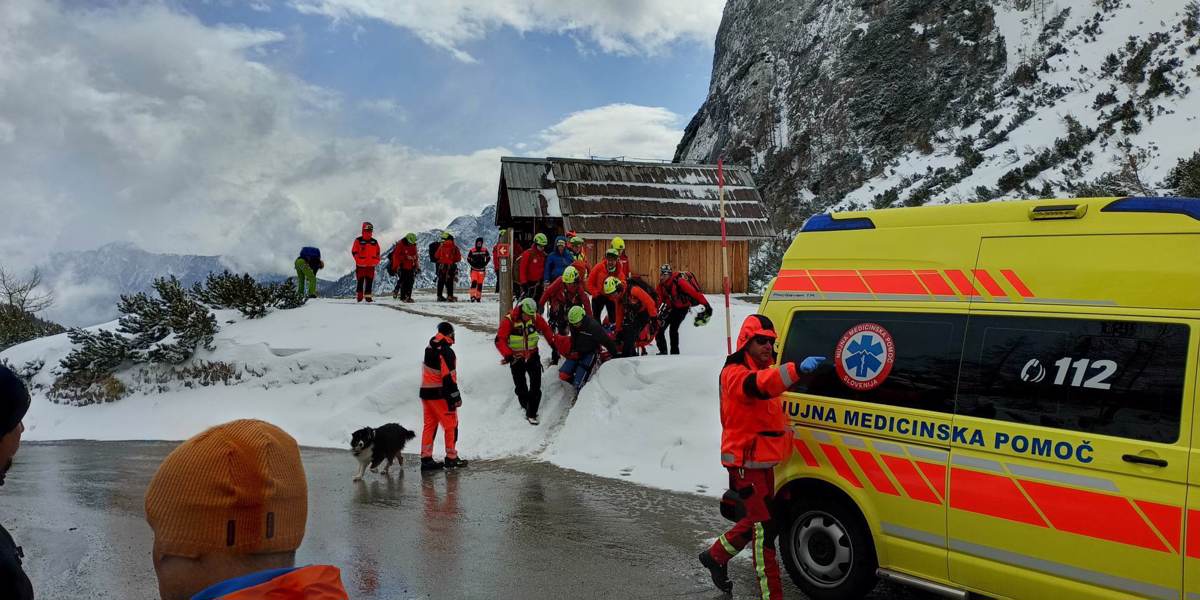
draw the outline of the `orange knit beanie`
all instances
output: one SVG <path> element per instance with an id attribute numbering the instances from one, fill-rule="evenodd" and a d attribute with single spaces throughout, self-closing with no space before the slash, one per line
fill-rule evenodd
<path id="1" fill-rule="evenodd" d="M 165 458 L 147 489 L 145 503 L 147 521 L 154 532 L 156 552 L 169 555 L 192 557 L 213 553 L 254 554 L 293 551 L 299 547 L 304 537 L 307 513 L 307 484 L 298 446 L 292 437 L 276 426 L 258 420 L 238 420 L 211 428 L 184 442 Z"/>

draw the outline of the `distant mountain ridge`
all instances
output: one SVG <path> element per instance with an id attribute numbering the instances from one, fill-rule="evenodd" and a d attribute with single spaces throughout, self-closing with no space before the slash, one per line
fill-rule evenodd
<path id="1" fill-rule="evenodd" d="M 154 278 L 175 276 L 187 287 L 202 281 L 211 273 L 227 270 L 238 272 L 223 256 L 155 253 L 144 250 L 129 242 L 113 242 L 92 250 L 54 253 L 41 266 L 47 286 L 54 290 L 57 299 L 54 307 L 38 315 L 66 326 L 89 326 L 118 318 L 117 304 L 121 295 L 150 291 Z M 495 222 L 495 206 L 489 206 L 477 215 L 464 215 L 453 220 L 445 230 L 451 231 L 465 254 L 476 238 L 483 237 L 489 250 L 499 237 Z M 440 239 L 442 228 L 418 233 L 418 246 L 421 250 L 422 271 L 417 280 L 418 288 L 433 288 L 436 271 L 427 259 L 426 247 L 432 242 Z M 325 296 L 353 295 L 355 280 L 352 271 L 333 281 L 318 279 L 320 293 Z M 386 275 L 385 264 L 381 264 L 376 281 L 377 293 L 390 293 L 396 279 Z M 253 273 L 254 278 L 264 282 L 281 281 L 294 274 Z M 464 289 L 467 284 L 467 269 L 460 268 L 458 289 Z M 398 240 L 380 240 L 384 253 Z M 489 270 L 489 285 L 494 281 Z M 319 276 L 333 274 L 322 271 Z"/>

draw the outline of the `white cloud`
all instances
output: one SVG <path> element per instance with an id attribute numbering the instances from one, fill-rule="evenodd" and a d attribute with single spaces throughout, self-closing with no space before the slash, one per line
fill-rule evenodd
<path id="1" fill-rule="evenodd" d="M 0 174 L 0 256 L 17 267 L 38 263 L 53 251 L 87 249 L 112 240 L 131 241 L 151 251 L 225 255 L 247 270 L 287 272 L 299 245 L 327 246 L 331 273 L 349 268 L 348 247 L 362 219 L 372 220 L 383 237 L 439 226 L 494 199 L 499 148 L 458 155 L 428 155 L 372 137 L 349 138 L 328 130 L 325 124 L 340 122 L 343 98 L 248 58 L 284 38 L 279 32 L 211 26 L 158 5 L 125 5 L 109 10 L 72 10 L 40 0 L 0 1 Z"/>
<path id="2" fill-rule="evenodd" d="M 292 6 L 301 12 L 322 15 L 335 20 L 374 19 L 411 31 L 426 43 L 446 50 L 463 62 L 474 62 L 475 58 L 461 47 L 483 38 L 492 30 L 510 28 L 522 33 L 534 31 L 564 33 L 585 38 L 603 52 L 626 55 L 658 53 L 670 45 L 685 40 L 711 45 L 719 26 L 725 0 L 445 0 L 402 2 L 391 0 L 291 0 Z"/>
<path id="3" fill-rule="evenodd" d="M 379 116 L 386 117 L 395 121 L 402 122 L 407 121 L 407 112 L 399 103 L 392 99 L 386 98 L 378 98 L 359 101 L 358 106 L 364 110 L 374 113 Z"/>
<path id="4" fill-rule="evenodd" d="M 671 159 L 684 131 L 676 127 L 679 121 L 679 116 L 664 108 L 624 104 L 613 104 L 570 114 L 560 122 L 542 131 L 539 135 L 542 145 L 532 154 L 565 157 L 611 157 L 622 156 L 629 160 L 638 159 Z"/>
<path id="5" fill-rule="evenodd" d="M 160 5 L 126 4 L 108 10 L 75 10 L 42 0 L 2 0 L 0 8 L 0 259 L 16 270 L 43 263 L 54 251 L 85 251 L 111 241 L 129 241 L 151 252 L 221 255 L 234 266 L 248 271 L 288 273 L 299 246 L 322 246 L 328 269 L 322 276 L 335 277 L 350 270 L 349 246 L 362 220 L 371 220 L 385 242 L 409 231 L 435 228 L 495 201 L 499 159 L 511 149 L 485 148 L 464 154 L 432 155 L 380 138 L 342 136 L 326 124 L 339 123 L 346 107 L 404 114 L 392 100 L 349 100 L 252 59 L 286 39 L 278 31 L 210 26 Z M 680 136 L 677 116 L 663 108 L 615 104 L 573 113 L 515 147 L 533 155 L 670 157 Z M 57 281 L 60 315 L 85 310 L 113 292 L 109 285 L 67 277 Z"/>

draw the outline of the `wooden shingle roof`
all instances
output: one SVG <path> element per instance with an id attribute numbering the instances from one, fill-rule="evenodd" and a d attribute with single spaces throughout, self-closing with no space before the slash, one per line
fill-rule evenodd
<path id="1" fill-rule="evenodd" d="M 632 238 L 716 239 L 720 237 L 720 212 L 716 165 L 652 163 L 559 158 L 537 159 L 505 157 L 502 161 L 498 224 L 506 226 L 513 223 L 500 221 L 527 218 L 562 219 L 564 228 L 595 237 L 619 236 Z M 757 190 L 747 167 L 727 165 L 724 169 L 727 235 L 734 239 L 757 239 L 774 235 Z"/>

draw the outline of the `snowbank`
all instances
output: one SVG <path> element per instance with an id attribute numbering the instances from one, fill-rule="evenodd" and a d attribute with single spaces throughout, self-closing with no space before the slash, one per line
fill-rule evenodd
<path id="1" fill-rule="evenodd" d="M 343 300 L 319 300 L 292 311 L 275 311 L 264 318 L 248 321 L 222 310 L 215 351 L 198 353 L 197 360 L 230 362 L 244 368 L 242 379 L 232 384 L 197 388 L 176 380 L 138 391 L 115 403 L 82 407 L 53 404 L 38 391 L 26 420 L 26 440 L 182 440 L 211 425 L 239 418 L 259 418 L 278 424 L 307 446 L 345 448 L 352 430 L 394 421 L 419 432 L 423 415 L 417 393 L 422 352 L 442 315 L 472 323 L 476 331 L 459 326 L 456 347 L 464 403 L 460 411 L 460 452 L 467 458 L 527 457 L 546 460 L 563 467 L 673 490 L 717 494 L 725 482 L 720 465 L 717 377 L 725 352 L 722 302 L 714 296 L 715 317 L 709 326 L 695 329 L 688 320 L 681 330 L 684 356 L 625 359 L 605 364 L 571 409 L 569 387 L 557 379 L 557 371 L 548 367 L 544 377 L 540 427 L 528 426 L 514 397 L 510 375 L 493 346 L 493 333 L 478 331 L 480 325 L 496 321 L 495 303 L 395 305 L 389 299 L 371 306 Z M 54 380 L 51 371 L 71 349 L 65 334 L 23 344 L 0 353 L 0 357 L 19 366 L 30 360 L 44 360 L 46 365 L 34 382 L 46 386 Z M 734 329 L 756 307 L 737 301 L 733 307 Z M 118 374 L 131 382 L 136 371 Z"/>

